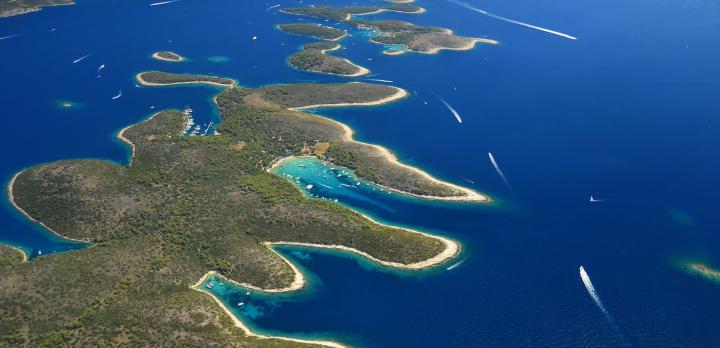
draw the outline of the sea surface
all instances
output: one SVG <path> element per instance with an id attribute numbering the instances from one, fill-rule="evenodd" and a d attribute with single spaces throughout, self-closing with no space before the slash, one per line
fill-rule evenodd
<path id="1" fill-rule="evenodd" d="M 352 255 L 304 248 L 278 248 L 308 274 L 309 287 L 296 293 L 268 296 L 225 285 L 212 290 L 257 332 L 329 339 L 365 347 L 579 346 L 720 347 L 720 286 L 682 271 L 681 263 L 693 261 L 720 268 L 720 219 L 717 203 L 720 192 L 720 1 L 626 1 L 582 2 L 567 0 L 470 1 L 472 5 L 492 13 L 577 36 L 573 40 L 498 20 L 442 0 L 419 0 L 429 11 L 421 15 L 385 13 L 371 18 L 398 19 L 450 28 L 460 35 L 495 38 L 501 45 L 481 45 L 472 51 L 386 56 L 358 30 L 339 42 L 347 48 L 336 53 L 411 92 L 409 98 L 383 107 L 313 110 L 355 128 L 358 139 L 388 147 L 404 162 L 419 167 L 438 177 L 491 195 L 493 203 L 475 204 L 427 201 L 384 191 L 348 177 L 323 178 L 326 164 L 291 162 L 275 171 L 289 176 L 310 199 L 330 199 L 386 223 L 448 236 L 462 243 L 462 255 L 435 269 L 413 273 L 389 270 Z M 151 69 L 232 77 L 248 87 L 279 83 L 350 81 L 288 68 L 285 59 L 310 39 L 280 33 L 274 25 L 301 19 L 267 7 L 299 5 L 296 1 L 186 0 L 151 8 L 150 1 L 80 1 L 76 4 L 0 20 L 0 36 L 21 35 L 0 41 L 2 126 L 0 175 L 6 183 L 17 171 L 40 163 L 73 158 L 101 158 L 127 164 L 129 149 L 114 137 L 118 130 L 164 108 L 192 107 L 197 124 L 221 121 L 210 100 L 219 89 L 206 87 L 136 88 L 134 74 Z M 25 249 L 32 257 L 84 247 L 59 238 L 28 221 L 4 200 L 0 215 L 0 241 Z M 172 50 L 190 59 L 179 64 L 156 61 L 149 56 L 158 50 Z M 606 312 L 590 296 L 578 272 L 583 265 Z M 510 183 L 507 187 L 488 160 L 491 151 Z M 463 117 L 461 125 L 438 99 L 443 98 Z M 305 1 L 301 4 L 350 5 L 351 1 Z M 590 196 L 604 201 L 589 203 Z"/>

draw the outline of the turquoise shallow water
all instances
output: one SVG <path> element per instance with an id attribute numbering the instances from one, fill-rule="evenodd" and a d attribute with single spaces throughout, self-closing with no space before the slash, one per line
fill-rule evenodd
<path id="1" fill-rule="evenodd" d="M 399 18 L 454 29 L 458 34 L 494 38 L 503 43 L 498 46 L 480 46 L 472 51 L 422 55 L 385 56 L 359 32 L 340 41 L 346 48 L 335 53 L 372 70 L 373 78 L 387 80 L 412 92 L 406 100 L 376 108 L 327 109 L 316 112 L 354 127 L 360 140 L 385 145 L 403 161 L 421 167 L 437 177 L 492 195 L 496 204 L 476 205 L 423 201 L 373 190 L 369 184 L 353 190 L 350 178 L 333 178 L 291 167 L 286 169 L 309 193 L 358 210 L 380 221 L 445 235 L 463 242 L 462 264 L 418 273 L 391 272 L 348 255 L 302 248 L 277 249 L 309 272 L 311 288 L 298 293 L 270 297 L 227 287 L 217 294 L 243 317 L 238 302 L 252 303 L 246 319 L 257 331 L 329 338 L 368 347 L 505 346 L 720 346 L 720 289 L 716 284 L 678 271 L 677 263 L 692 259 L 720 268 L 716 197 L 720 196 L 720 125 L 717 98 L 720 54 L 717 3 L 696 1 L 662 2 L 492 1 L 471 3 L 492 12 L 579 36 L 573 41 L 500 22 L 447 2 L 422 0 L 417 3 L 428 8 L 426 15 L 381 14 L 374 18 Z M 40 163 L 70 158 L 102 158 L 125 164 L 129 149 L 114 138 L 116 131 L 163 108 L 190 106 L 198 123 L 218 120 L 210 99 L 218 90 L 204 87 L 138 88 L 132 78 L 139 71 L 155 69 L 229 76 L 250 87 L 273 83 L 349 81 L 341 78 L 301 72 L 287 67 L 286 58 L 309 40 L 276 31 L 275 24 L 301 19 L 265 9 L 277 3 L 221 0 L 185 1 L 150 8 L 145 0 L 121 1 L 81 1 L 75 6 L 54 8 L 24 16 L 0 20 L 0 36 L 23 35 L 0 41 L 0 71 L 5 87 L 0 95 L 5 133 L 0 142 L 6 150 L 0 169 L 6 183 L 18 170 Z M 82 247 L 60 239 L 28 222 L 6 203 L 0 213 L 0 239 L 36 254 Z M 578 275 L 578 266 L 584 265 L 615 324 L 611 325 L 592 300 Z M 174 65 L 149 59 L 157 50 L 173 50 L 190 59 Z M 492 151 L 513 187 L 512 195 L 486 159 Z M 463 117 L 460 125 L 435 95 L 445 98 Z M 58 99 L 79 103 L 77 108 L 58 108 Z M 588 204 L 589 195 L 608 200 L 600 204 Z M 348 1 L 317 1 L 312 3 L 348 5 Z M 78 64 L 71 61 L 91 52 L 96 52 Z M 106 65 L 101 78 L 95 77 L 100 64 Z M 111 100 L 122 88 L 123 98 Z"/>

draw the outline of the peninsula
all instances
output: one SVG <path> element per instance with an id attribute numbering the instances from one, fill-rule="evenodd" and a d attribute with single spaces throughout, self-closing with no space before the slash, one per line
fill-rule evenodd
<path id="1" fill-rule="evenodd" d="M 186 59 L 182 56 L 170 51 L 159 51 L 161 52 L 157 52 L 153 53 L 152 57 L 158 60 L 173 62 L 180 62 L 185 60 Z"/>
<path id="2" fill-rule="evenodd" d="M 305 285 L 300 271 L 271 247 L 277 244 L 300 245 L 351 251 L 385 266 L 416 269 L 436 265 L 457 255 L 461 247 L 455 241 L 410 230 L 379 224 L 353 211 L 333 203 L 308 199 L 288 181 L 267 171 L 279 159 L 302 154 L 308 146 L 329 145 L 323 159 L 353 167 L 359 174 L 383 185 L 416 194 L 471 200 L 485 197 L 471 191 L 436 180 L 418 169 L 402 165 L 384 148 L 354 141 L 347 125 L 296 110 L 326 106 L 376 105 L 402 99 L 407 93 L 397 87 L 360 83 L 275 85 L 257 88 L 228 87 L 214 98 L 224 121 L 219 126 L 220 135 L 202 138 L 181 136 L 186 117 L 181 111 L 165 110 L 121 131 L 118 137 L 131 145 L 132 159 L 127 166 L 99 160 L 68 160 L 34 166 L 19 173 L 10 185 L 12 202 L 32 218 L 65 237 L 93 241 L 91 248 L 39 258 L 27 263 L 8 261 L 0 273 L 0 305 L 2 318 L 0 342 L 12 345 L 47 346 L 169 345 L 174 346 L 302 346 L 310 344 L 338 347 L 336 342 L 303 340 L 255 335 L 216 300 L 197 291 L 198 280 L 212 273 L 257 290 L 288 291 Z M 203 75 L 178 75 L 156 72 L 139 74 L 156 83 L 170 84 L 204 80 Z M 0 255 L 12 254 L 12 249 L 0 249 Z"/>
<path id="3" fill-rule="evenodd" d="M 349 77 L 355 77 L 369 74 L 369 70 L 353 63 L 346 59 L 336 57 L 327 54 L 328 51 L 332 51 L 340 49 L 342 45 L 332 42 L 317 42 L 304 45 L 302 50 L 289 57 L 288 62 L 290 65 L 298 69 L 313 72 L 337 75 Z"/>
<path id="4" fill-rule="evenodd" d="M 41 10 L 42 7 L 52 6 L 69 5 L 75 4 L 73 0 L 5 0 L 0 2 L 0 18 L 9 17 Z"/>
<path id="5" fill-rule="evenodd" d="M 188 84 L 203 84 L 214 85 L 224 87 L 231 87 L 236 85 L 236 81 L 231 79 L 204 75 L 188 74 L 178 74 L 156 71 L 150 71 L 148 72 L 143 72 L 136 75 L 136 78 L 139 83 L 145 86 L 166 86 Z"/>
<path id="6" fill-rule="evenodd" d="M 336 41 L 348 34 L 345 31 L 315 23 L 292 23 L 290 24 L 281 24 L 277 26 L 279 30 L 292 34 L 314 38 L 319 40 Z"/>

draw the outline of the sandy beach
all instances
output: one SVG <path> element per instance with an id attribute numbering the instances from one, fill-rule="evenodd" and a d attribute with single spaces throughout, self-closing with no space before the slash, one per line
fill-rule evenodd
<path id="1" fill-rule="evenodd" d="M 213 82 L 205 81 L 189 81 L 185 82 L 163 83 L 152 83 L 145 80 L 140 76 L 144 73 L 139 73 L 136 75 L 136 79 L 141 85 L 148 86 L 159 87 L 176 85 L 197 84 L 202 84 L 213 85 L 222 87 L 227 88 L 235 87 L 238 81 L 232 80 L 232 84 L 225 84 Z M 210 76 L 209 77 L 217 78 L 218 77 Z"/>

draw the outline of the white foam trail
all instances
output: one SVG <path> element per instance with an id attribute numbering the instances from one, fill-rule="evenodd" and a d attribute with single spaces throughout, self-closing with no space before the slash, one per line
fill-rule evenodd
<path id="1" fill-rule="evenodd" d="M 613 322 L 612 318 L 609 313 L 600 299 L 598 294 L 591 281 L 589 276 L 585 270 L 583 266 L 580 266 L 579 271 L 581 279 L 587 290 L 589 294 L 593 300 L 599 308 L 612 324 Z"/>
<path id="2" fill-rule="evenodd" d="M 462 260 L 446 268 L 447 271 L 448 269 L 448 271 L 453 269 L 461 265 L 464 261 L 465 260 Z"/>
<path id="3" fill-rule="evenodd" d="M 117 95 L 113 97 L 112 96 L 112 100 L 115 100 L 121 97 L 122 95 L 122 90 L 120 90 L 118 94 L 119 95 Z"/>
<path id="4" fill-rule="evenodd" d="M 605 199 L 600 199 L 594 198 L 591 194 L 589 201 L 591 203 L 603 202 L 607 200 Z"/>
<path id="5" fill-rule="evenodd" d="M 91 52 L 73 61 L 73 64 L 75 64 L 93 55 L 96 52 Z"/>
<path id="6" fill-rule="evenodd" d="M 471 10 L 493 18 L 539 31 L 541 31 L 562 37 L 573 40 L 577 40 L 579 38 L 564 33 L 541 27 L 500 16 L 484 10 L 475 7 L 467 3 L 457 0 L 448 0 L 449 2 L 454 3 L 461 6 Z"/>
<path id="7" fill-rule="evenodd" d="M 494 168 L 505 184 L 508 189 L 512 192 L 513 191 L 511 186 L 508 180 L 499 166 L 491 152 L 488 152 L 488 156 L 491 163 Z"/>
<path id="8" fill-rule="evenodd" d="M 366 80 L 380 82 L 391 83 L 395 82 L 391 80 L 377 79 L 366 79 Z"/>
<path id="9" fill-rule="evenodd" d="M 150 6 L 156 6 L 168 4 L 180 1 L 181 0 L 169 0 L 171 1 L 167 1 L 152 3 L 148 5 Z"/>
<path id="10" fill-rule="evenodd" d="M 456 118 L 457 122 L 462 124 L 462 119 L 457 111 L 448 103 L 442 98 L 438 96 L 438 98 L 451 112 L 454 116 Z"/>
<path id="11" fill-rule="evenodd" d="M 3 37 L 0 37 L 0 40 L 3 40 L 12 38 L 20 36 L 20 34 L 14 34 L 16 35 L 11 35 Z"/>
<path id="12" fill-rule="evenodd" d="M 280 6 L 280 4 L 276 4 L 278 5 L 274 5 L 267 8 L 266 11 L 268 11 L 274 8 L 276 8 Z"/>

